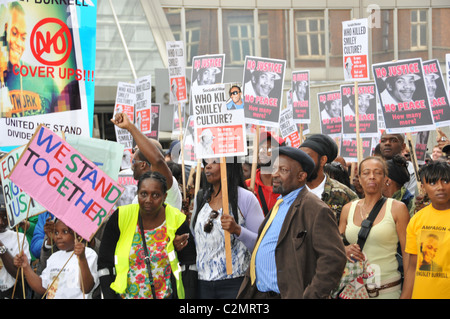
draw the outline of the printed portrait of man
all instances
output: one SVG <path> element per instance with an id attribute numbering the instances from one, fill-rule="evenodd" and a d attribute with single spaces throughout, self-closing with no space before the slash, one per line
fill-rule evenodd
<path id="1" fill-rule="evenodd" d="M 368 111 L 371 103 L 371 100 L 375 98 L 375 96 L 369 93 L 361 93 L 363 94 L 358 94 L 358 106 L 359 114 L 362 115 L 367 114 Z M 347 103 L 343 106 L 344 117 L 347 116 L 355 116 L 355 95 L 351 95 L 344 97 Z"/>
<path id="2" fill-rule="evenodd" d="M 23 60 L 25 53 L 29 50 L 31 29 L 34 27 L 30 22 L 38 14 L 32 10 L 27 3 L 22 3 L 17 1 L 7 4 L 8 8 L 6 12 L 8 16 L 4 24 L 0 30 L 4 30 L 3 39 L 3 43 L 6 44 L 6 50 L 7 54 L 0 54 L 0 65 L 2 68 L 1 72 L 6 74 L 5 81 L 9 94 L 11 105 L 10 113 L 3 116 L 12 117 L 19 117 L 37 115 L 72 110 L 81 108 L 79 85 L 77 80 L 67 79 L 61 80 L 59 84 L 54 80 L 57 76 L 57 68 L 53 68 L 53 75 L 40 76 L 32 76 L 32 71 L 41 65 L 33 65 Z M 76 69 L 76 62 L 69 60 L 72 68 Z M 61 11 L 61 14 L 67 15 L 65 11 Z M 64 65 L 60 66 L 66 71 Z M 66 10 L 62 6 L 60 10 Z M 47 36 L 52 36 L 49 32 Z M 5 55 L 7 60 L 5 64 Z"/>
<path id="3" fill-rule="evenodd" d="M 230 98 L 227 102 L 227 110 L 243 109 L 244 107 L 244 102 L 242 99 L 242 93 L 240 87 L 237 85 L 233 85 L 229 90 L 229 94 Z"/>
<path id="4" fill-rule="evenodd" d="M 440 241 L 437 235 L 431 233 L 426 236 L 422 242 L 420 246 L 420 259 L 418 260 L 418 264 L 419 270 L 437 272 L 442 272 L 442 267 L 435 262 L 435 258 L 439 248 Z"/>
<path id="5" fill-rule="evenodd" d="M 216 84 L 216 75 L 220 74 L 221 72 L 220 68 L 214 67 L 211 67 L 207 68 L 202 68 L 197 70 L 195 79 L 193 83 L 193 86 L 197 86 L 208 85 Z"/>
<path id="6" fill-rule="evenodd" d="M 407 75 L 389 77 L 385 79 L 384 78 L 386 89 L 381 93 L 381 97 L 383 104 L 392 103 L 390 104 L 395 104 L 404 102 L 408 102 L 412 101 L 414 94 L 416 90 L 416 81 L 422 78 L 415 74 L 405 74 Z"/>
<path id="7" fill-rule="evenodd" d="M 294 102 L 299 101 L 304 101 L 308 99 L 307 92 L 308 94 L 308 82 L 303 80 L 301 81 L 295 81 L 294 84 L 294 89 L 293 100 Z"/>
<path id="8" fill-rule="evenodd" d="M 430 100 L 434 99 L 435 97 L 437 86 L 436 81 L 439 77 L 439 75 L 435 73 L 430 73 L 425 76 L 425 84 L 426 86 L 429 99 Z"/>
<path id="9" fill-rule="evenodd" d="M 275 72 L 253 71 L 251 74 L 251 80 L 246 83 L 244 90 L 246 95 L 259 96 L 264 97 L 268 97 L 275 86 L 275 81 L 281 80 L 281 76 Z"/>
<path id="10" fill-rule="evenodd" d="M 326 119 L 336 118 L 341 117 L 341 102 L 340 98 L 335 100 L 331 100 L 324 103 L 323 102 L 323 107 L 321 111 L 321 117 L 322 121 Z"/>
<path id="11" fill-rule="evenodd" d="M 200 152 L 203 156 L 208 155 L 214 155 L 214 151 L 212 147 L 215 137 L 210 129 L 206 129 L 204 130 L 203 130 L 199 137 Z"/>

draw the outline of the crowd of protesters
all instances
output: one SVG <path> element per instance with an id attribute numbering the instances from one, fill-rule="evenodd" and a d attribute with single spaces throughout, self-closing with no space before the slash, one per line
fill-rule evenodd
<path id="1" fill-rule="evenodd" d="M 131 169 L 138 186 L 134 199 L 128 204 L 118 207 L 101 227 L 92 242 L 86 243 L 49 211 L 22 222 L 17 229 L 9 229 L 4 196 L 0 195 L 0 298 L 62 298 L 187 299 L 286 298 L 450 298 L 449 265 L 450 240 L 447 235 L 450 225 L 450 145 L 446 137 L 440 139 L 431 159 L 415 170 L 405 153 L 406 146 L 403 134 L 383 134 L 373 155 L 362 160 L 355 171 L 338 154 L 338 148 L 334 140 L 323 134 L 309 135 L 298 148 L 286 146 L 284 140 L 269 132 L 261 133 L 256 174 L 251 178 L 251 165 L 234 158 L 223 167 L 217 159 L 203 159 L 200 188 L 193 195 L 191 184 L 194 178 L 189 178 L 187 188 L 190 196 L 183 200 L 183 186 L 180 167 L 158 143 L 142 134 L 125 114 L 118 113 L 112 121 L 118 127 L 128 130 L 136 143 Z M 349 276 L 358 266 L 365 275 L 363 284 L 358 286 Z M 227 188 L 222 187 L 222 172 L 226 170 Z M 371 222 L 367 219 L 378 205 L 378 213 Z M 367 231 L 364 243 L 360 241 L 363 230 Z M 19 272 L 23 272 L 24 280 L 20 280 Z"/>

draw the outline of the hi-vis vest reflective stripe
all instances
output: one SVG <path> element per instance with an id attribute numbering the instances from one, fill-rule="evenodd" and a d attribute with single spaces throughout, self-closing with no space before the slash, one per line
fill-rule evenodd
<path id="1" fill-rule="evenodd" d="M 129 256 L 133 238 L 137 227 L 139 210 L 139 204 L 131 204 L 119 207 L 119 213 L 118 222 L 121 235 L 117 243 L 115 253 L 115 259 L 116 277 L 115 281 L 111 284 L 111 288 L 118 293 L 124 293 L 127 286 L 127 276 L 129 269 Z M 166 248 L 173 275 L 176 280 L 176 284 L 177 294 L 179 299 L 184 299 L 185 295 L 184 288 L 181 277 L 181 269 L 176 252 L 175 253 L 173 242 L 177 229 L 182 225 L 187 217 L 177 209 L 165 203 L 165 211 L 167 234 L 169 241 Z"/>

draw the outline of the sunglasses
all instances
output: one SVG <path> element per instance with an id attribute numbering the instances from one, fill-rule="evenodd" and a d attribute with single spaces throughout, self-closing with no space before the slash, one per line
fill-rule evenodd
<path id="1" fill-rule="evenodd" d="M 212 210 L 210 214 L 209 219 L 205 225 L 204 226 L 204 230 L 206 233 L 210 233 L 212 230 L 214 225 L 213 220 L 217 218 L 219 215 L 218 211 Z"/>
<path id="2" fill-rule="evenodd" d="M 230 92 L 230 96 L 235 95 L 237 95 L 241 92 L 237 91 L 232 91 L 234 92 Z"/>

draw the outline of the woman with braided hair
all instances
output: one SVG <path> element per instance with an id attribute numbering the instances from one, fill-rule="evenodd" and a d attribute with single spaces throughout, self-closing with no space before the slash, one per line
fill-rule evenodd
<path id="1" fill-rule="evenodd" d="M 225 298 L 232 299 L 236 297 L 245 274 L 250 262 L 251 252 L 256 241 L 257 233 L 259 227 L 264 218 L 263 212 L 255 195 L 247 189 L 243 176 L 242 165 L 235 158 L 229 158 L 226 164 L 228 193 L 229 215 L 223 215 L 221 172 L 221 166 L 218 159 L 211 159 L 203 160 L 204 170 L 207 183 L 197 194 L 194 204 L 194 212 L 191 218 L 191 231 L 194 236 L 197 255 L 198 283 L 198 298 L 217 299 Z M 231 235 L 232 275 L 228 275 L 226 269 L 226 263 L 224 231 L 228 231 Z"/>
<path id="2" fill-rule="evenodd" d="M 385 181 L 383 189 L 383 195 L 386 197 L 395 199 L 403 202 L 407 207 L 411 218 L 414 214 L 415 210 L 415 199 L 414 195 L 409 192 L 405 185 L 410 179 L 410 175 L 408 171 L 406 159 L 400 155 L 394 155 L 391 159 L 386 161 L 387 166 L 388 170 L 388 175 Z"/>
<path id="3" fill-rule="evenodd" d="M 183 300 L 186 296 L 182 270 L 182 266 L 187 266 L 190 262 L 195 263 L 195 249 L 193 240 L 189 239 L 189 226 L 186 220 L 186 215 L 176 208 L 165 202 L 167 195 L 167 184 L 166 179 L 160 172 L 147 172 L 140 176 L 138 183 L 138 204 L 132 204 L 121 206 L 112 215 L 106 224 L 100 248 L 98 266 L 101 286 L 104 298 L 145 299 L 143 298 L 162 299 L 177 298 Z"/>

